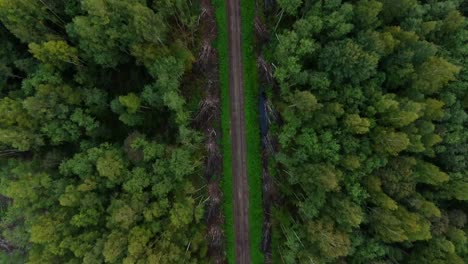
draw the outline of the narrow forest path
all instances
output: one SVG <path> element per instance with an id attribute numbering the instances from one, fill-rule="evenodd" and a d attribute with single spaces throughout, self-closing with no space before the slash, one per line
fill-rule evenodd
<path id="1" fill-rule="evenodd" d="M 246 264 L 251 263 L 250 256 L 249 229 L 249 219 L 248 215 L 249 209 L 249 198 L 247 174 L 247 166 L 246 157 L 247 153 L 246 140 L 246 132 L 244 108 L 244 91 L 241 42 L 241 25 L 240 4 L 240 0 L 227 0 L 228 35 L 229 37 L 229 76 L 230 110 L 231 122 L 230 126 L 232 147 L 232 162 L 234 213 L 235 253 L 236 264 Z"/>

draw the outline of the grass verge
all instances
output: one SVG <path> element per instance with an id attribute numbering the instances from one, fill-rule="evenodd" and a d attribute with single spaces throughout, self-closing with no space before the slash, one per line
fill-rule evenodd
<path id="1" fill-rule="evenodd" d="M 218 32 L 217 39 L 215 45 L 218 51 L 219 67 L 219 74 L 221 102 L 221 118 L 222 142 L 221 142 L 223 157 L 223 175 L 221 183 L 221 187 L 223 191 L 223 207 L 225 219 L 225 223 L 224 227 L 225 235 L 227 258 L 229 263 L 235 263 L 235 247 L 234 226 L 233 197 L 232 190 L 233 186 L 232 171 L 232 148 L 231 139 L 229 135 L 230 125 L 230 112 L 229 89 L 229 55 L 228 51 L 229 45 L 228 41 L 226 3 L 225 0 L 213 0 L 213 4 L 215 9 Z"/>
<path id="2" fill-rule="evenodd" d="M 249 187 L 249 218 L 251 263 L 264 263 L 264 256 L 260 249 L 262 237 L 263 212 L 262 203 L 262 184 L 261 177 L 262 173 L 261 152 L 261 143 L 258 108 L 259 98 L 259 92 L 257 70 L 256 58 L 254 50 L 254 43 L 255 39 L 254 24 L 256 2 L 251 0 L 240 0 L 241 4 L 241 19 L 242 23 L 241 27 L 242 37 L 242 56 L 243 68 L 245 105 L 244 105 L 246 129 L 247 157 L 247 171 Z"/>
<path id="3" fill-rule="evenodd" d="M 242 54 L 244 81 L 245 111 L 247 154 L 247 170 L 249 189 L 249 215 L 251 258 L 252 263 L 264 263 L 264 257 L 260 250 L 263 219 L 261 177 L 261 160 L 260 135 L 258 119 L 258 100 L 259 92 L 257 80 L 257 71 L 253 45 L 254 41 L 253 23 L 255 15 L 255 1 L 241 0 L 242 32 Z M 224 203 L 226 246 L 228 263 L 235 263 L 235 248 L 233 202 L 232 191 L 233 186 L 232 175 L 232 169 L 231 140 L 229 136 L 230 123 L 229 82 L 228 39 L 226 5 L 225 0 L 213 0 L 216 12 L 216 18 L 218 26 L 218 37 L 216 42 L 219 58 L 219 67 L 222 110 L 221 114 L 223 158 L 223 172 L 222 187 L 224 194 Z"/>

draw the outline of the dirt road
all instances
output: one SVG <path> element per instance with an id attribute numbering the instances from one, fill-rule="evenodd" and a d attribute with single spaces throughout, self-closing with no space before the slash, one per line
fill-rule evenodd
<path id="1" fill-rule="evenodd" d="M 227 0 L 228 31 L 229 37 L 229 78 L 230 100 L 232 154 L 232 172 L 234 184 L 233 195 L 234 210 L 235 252 L 235 264 L 251 264 L 250 257 L 249 230 L 248 212 L 249 204 L 249 200 L 246 157 L 247 153 L 246 142 L 246 133 L 244 115 L 243 71 L 242 64 L 241 41 L 241 27 L 240 4 L 240 0 Z"/>

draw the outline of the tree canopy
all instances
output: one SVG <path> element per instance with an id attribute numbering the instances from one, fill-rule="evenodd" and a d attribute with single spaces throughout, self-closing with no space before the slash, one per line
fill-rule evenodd
<path id="1" fill-rule="evenodd" d="M 9 243 L 9 259 L 5 263 L 127 263 L 202 263 L 208 260 L 204 214 L 203 161 L 205 153 L 202 143 L 202 134 L 191 125 L 192 114 L 196 109 L 201 88 L 191 69 L 200 40 L 195 36 L 198 8 L 185 1 L 96 0 L 76 1 L 20 1 L 0 0 L 0 200 L 1 208 L 0 239 Z M 8 258 L 1 253 L 0 262 Z"/>
<path id="2" fill-rule="evenodd" d="M 282 118 L 282 123 L 273 127 L 279 144 L 274 167 L 279 190 L 279 197 L 274 216 L 274 231 L 277 235 L 272 248 L 278 263 L 467 263 L 468 259 L 466 239 L 468 231 L 466 223 L 460 224 L 450 215 L 465 218 L 468 207 L 466 196 L 461 193 L 467 190 L 467 113 L 467 36 L 466 5 L 457 0 L 431 1 L 403 0 L 365 0 L 349 1 L 335 0 L 331 1 L 279 1 L 275 11 L 282 15 L 278 18 L 271 15 L 268 19 L 276 36 L 268 46 L 269 60 L 276 66 L 275 77 L 277 84 L 272 86 L 270 95 Z"/>

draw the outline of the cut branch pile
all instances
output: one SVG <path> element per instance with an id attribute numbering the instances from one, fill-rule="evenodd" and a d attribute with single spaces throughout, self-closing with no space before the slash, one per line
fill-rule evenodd
<path id="1" fill-rule="evenodd" d="M 213 96 L 209 96 L 200 102 L 200 109 L 196 117 L 195 118 L 195 122 L 203 124 L 209 123 L 211 121 L 215 121 L 219 120 L 220 111 L 219 104 L 219 99 Z"/>
<path id="2" fill-rule="evenodd" d="M 271 210 L 275 195 L 275 189 L 273 184 L 272 179 L 269 173 L 269 153 L 265 149 L 265 143 L 262 158 L 263 165 L 262 178 L 262 200 L 264 212 L 264 216 L 262 240 L 261 249 L 265 255 L 265 263 L 271 263 L 271 227 Z"/>
<path id="3" fill-rule="evenodd" d="M 201 28 L 202 38 L 202 45 L 199 54 L 197 63 L 200 68 L 203 72 L 210 71 L 212 67 L 217 67 L 217 55 L 215 50 L 212 46 L 212 44 L 216 38 L 217 32 L 215 17 L 214 9 L 211 4 L 210 0 L 201 0 L 201 9 L 202 11 L 199 17 L 199 23 Z"/>
<path id="4" fill-rule="evenodd" d="M 263 224 L 263 235 L 261 248 L 264 253 L 265 251 L 265 263 L 271 263 L 272 261 L 272 255 L 271 250 L 268 249 L 271 247 L 271 223 L 266 221 Z"/>
<path id="5" fill-rule="evenodd" d="M 208 242 L 208 253 L 212 263 L 218 264 L 227 263 L 225 251 L 223 226 L 224 224 L 224 218 L 222 210 L 222 192 L 220 188 L 220 178 L 222 174 L 222 157 L 219 145 L 219 124 L 221 112 L 220 103 L 220 96 L 218 74 L 218 55 L 216 50 L 212 45 L 217 36 L 217 32 L 214 9 L 210 0 L 201 0 L 201 13 L 199 19 L 202 37 L 200 49 L 197 64 L 195 68 L 203 74 L 206 82 L 204 91 L 205 95 L 199 107 L 199 111 L 194 120 L 196 126 L 205 132 L 205 147 L 206 151 L 205 170 L 205 178 L 207 182 L 207 186 L 208 198 L 205 205 L 205 216 L 207 227 L 206 237 Z"/>
<path id="6" fill-rule="evenodd" d="M 258 42 L 264 43 L 268 41 L 269 39 L 269 34 L 267 30 L 265 25 L 258 15 L 257 15 L 254 20 L 254 24 L 255 34 Z"/>
<path id="7" fill-rule="evenodd" d="M 224 218 L 221 209 L 222 198 L 222 194 L 221 190 L 219 186 L 219 181 L 213 180 L 208 184 L 208 200 L 206 206 L 206 216 L 208 228 L 207 235 L 208 240 L 209 244 L 209 253 L 214 263 L 225 263 L 224 244 L 224 235 L 223 228 Z"/>
<path id="8" fill-rule="evenodd" d="M 224 236 L 222 228 L 218 225 L 213 225 L 209 227 L 208 232 L 208 236 L 210 240 L 211 243 L 214 247 L 221 248 L 223 247 L 223 236 Z"/>
<path id="9" fill-rule="evenodd" d="M 208 181 L 216 179 L 212 177 L 221 175 L 222 171 L 222 167 L 221 166 L 222 162 L 222 158 L 217 140 L 217 132 L 213 129 L 208 129 L 207 134 L 206 151 L 207 149 L 207 157 L 205 169 L 205 176 Z"/>
<path id="10" fill-rule="evenodd" d="M 266 155 L 269 155 L 274 154 L 274 148 L 272 143 L 271 142 L 269 132 L 267 135 L 262 138 L 263 148 L 265 149 L 262 151 L 266 152 Z"/>
<path id="11" fill-rule="evenodd" d="M 271 138 L 268 129 L 269 125 L 279 121 L 279 115 L 275 110 L 271 102 L 267 99 L 265 94 L 265 99 L 260 101 L 263 105 L 259 106 L 264 108 L 265 112 L 265 116 L 262 115 L 262 118 L 266 118 L 266 133 L 262 132 L 262 180 L 262 200 L 264 215 L 263 229 L 261 249 L 265 257 L 265 263 L 268 264 L 272 263 L 271 234 L 272 230 L 271 215 L 271 209 L 276 197 L 275 186 L 269 173 L 269 160 L 274 154 L 276 150 L 274 142 Z M 257 68 L 259 75 L 259 81 L 263 87 L 275 87 L 275 84 L 273 72 L 274 68 L 273 65 L 266 61 L 262 55 L 262 49 L 265 42 L 269 40 L 270 36 L 263 22 L 260 18 L 259 13 L 260 8 L 257 5 L 257 14 L 255 18 L 254 23 L 257 44 L 256 54 L 257 52 Z M 267 5 L 273 5 L 275 1 L 265 1 L 265 9 L 269 9 Z"/>
<path id="12" fill-rule="evenodd" d="M 199 58 L 198 60 L 203 63 L 200 64 L 204 65 L 208 64 L 208 62 L 210 58 L 212 55 L 213 49 L 211 45 L 208 41 L 205 41 L 203 44 L 203 45 L 200 52 Z"/>
<path id="13" fill-rule="evenodd" d="M 272 85 L 274 81 L 273 77 L 273 73 L 272 66 L 269 62 L 268 64 L 263 57 L 264 56 L 258 56 L 257 60 L 257 64 L 258 70 L 260 74 L 261 82 L 266 84 L 267 85 Z"/>
<path id="14" fill-rule="evenodd" d="M 279 121 L 279 114 L 274 107 L 270 100 L 265 100 L 265 110 L 266 108 L 268 122 L 271 124 L 271 123 L 275 123 Z"/>

